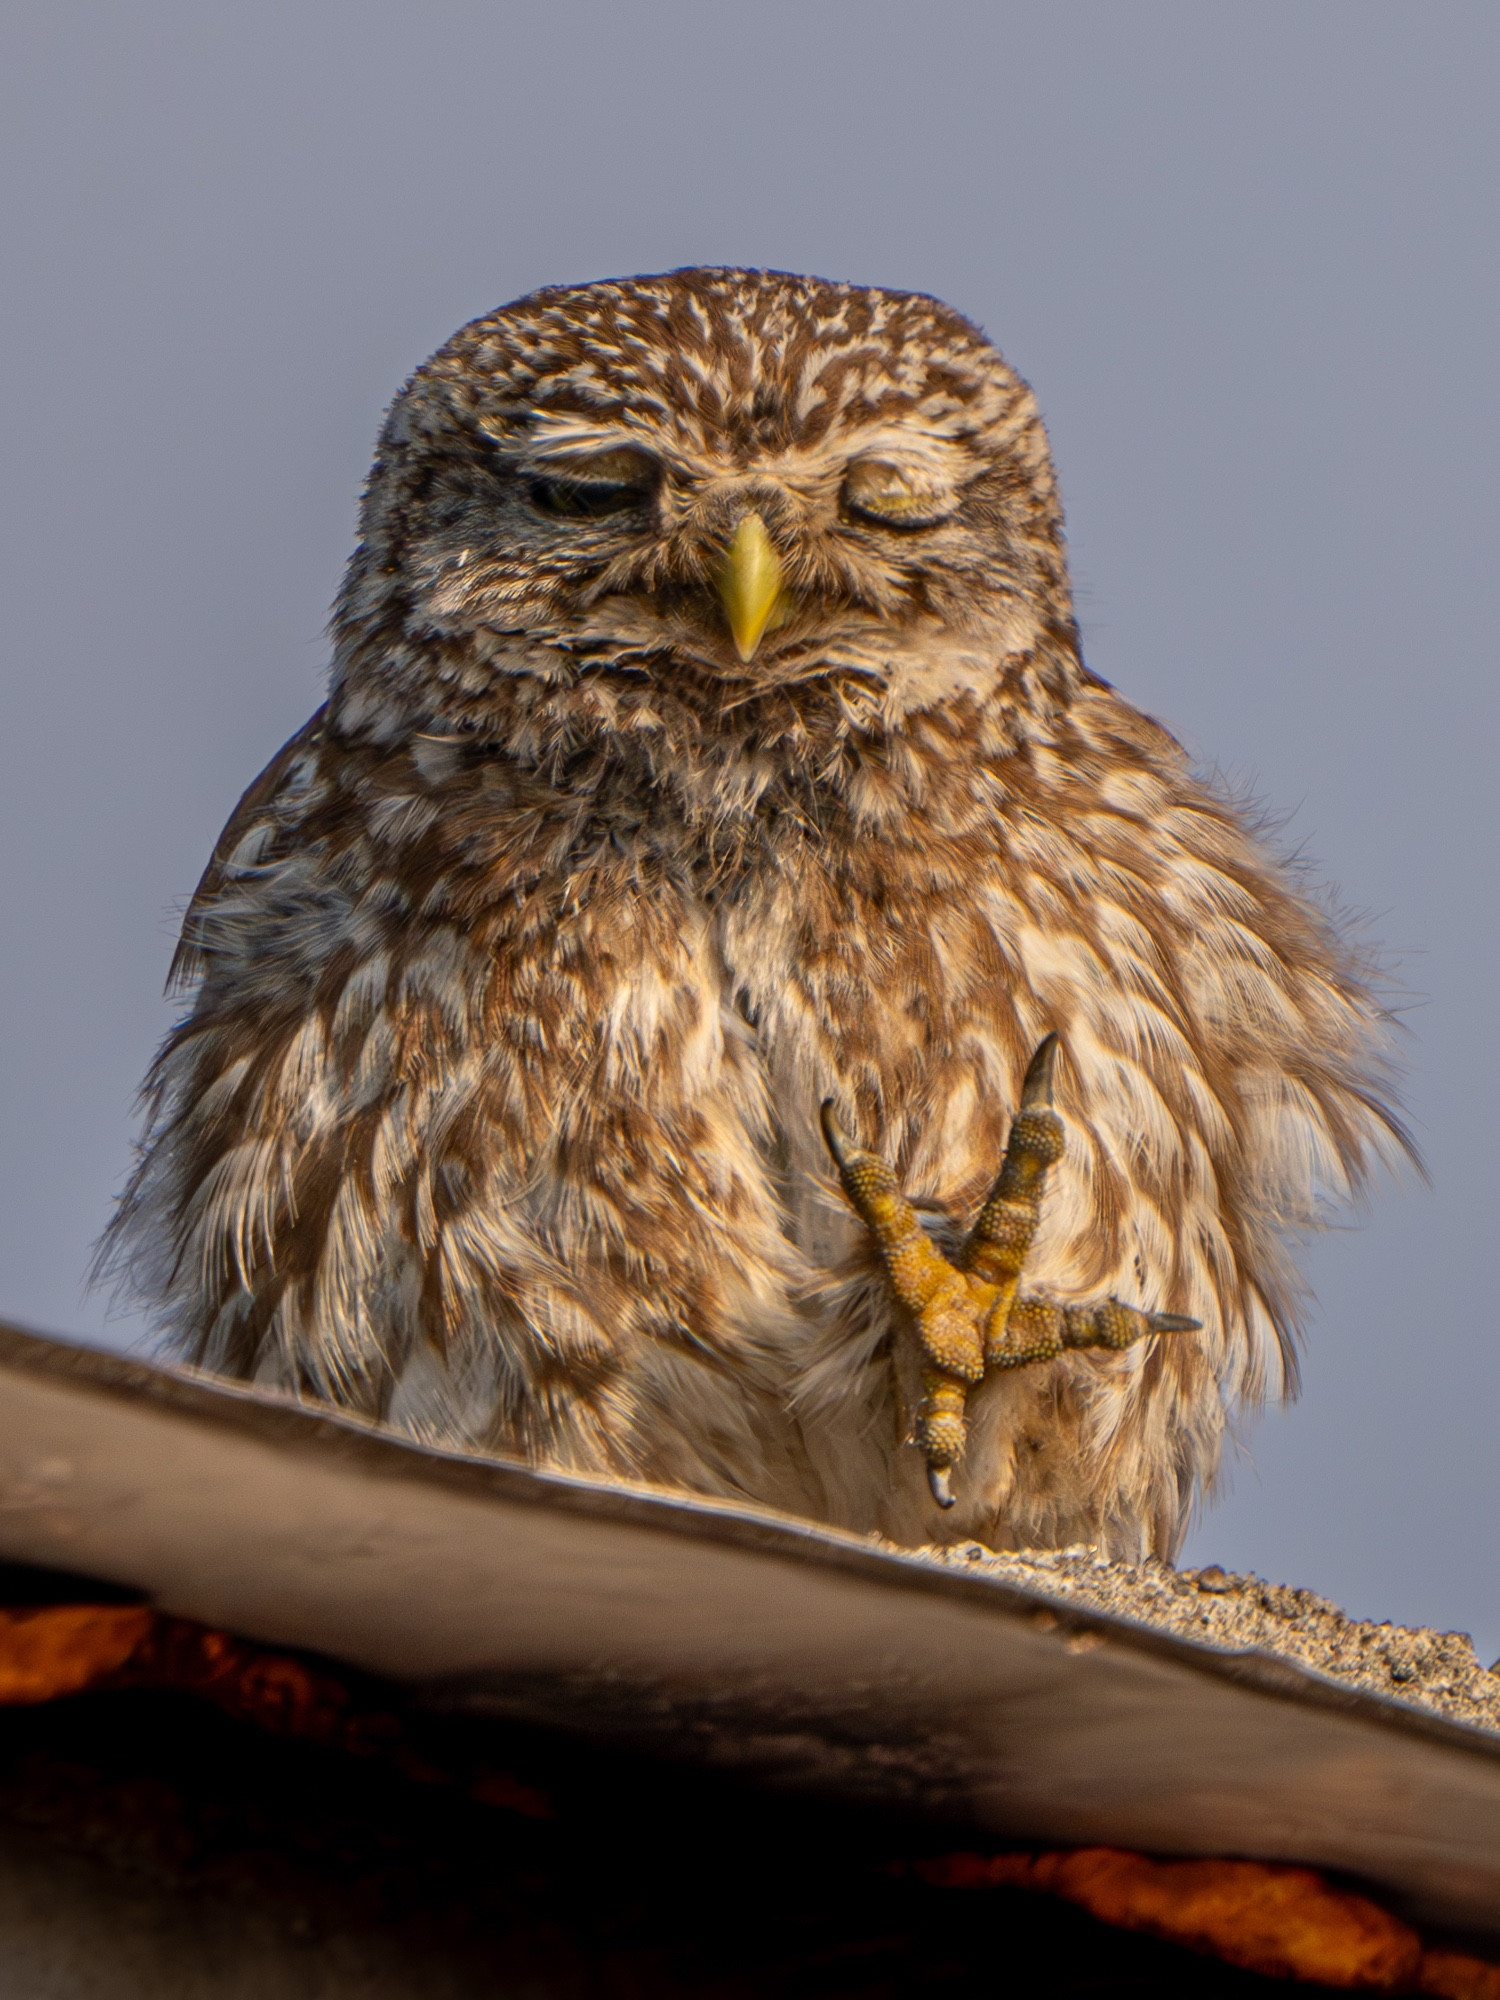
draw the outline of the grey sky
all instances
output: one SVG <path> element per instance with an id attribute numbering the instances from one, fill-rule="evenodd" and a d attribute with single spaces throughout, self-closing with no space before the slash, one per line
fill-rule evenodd
<path id="1" fill-rule="evenodd" d="M 1491 0 L 1214 0 L 793 0 L 503 4 L 496 0 L 257 0 L 246 6 L 13 0 L 0 21 L 0 276 L 4 649 L 1 691 L 0 1312 L 52 1330 L 131 1339 L 80 1286 L 88 1251 L 126 1166 L 133 1089 L 170 1016 L 159 995 L 179 910 L 236 795 L 320 698 L 325 620 L 381 409 L 409 370 L 463 320 L 539 284 L 704 262 L 763 264 L 935 292 L 982 322 L 1039 392 L 1059 461 L 1090 663 L 1268 802 L 1388 950 L 1408 994 L 1409 1102 L 1435 1184 L 1383 1190 L 1364 1229 L 1327 1238 L 1309 1260 L 1317 1296 L 1302 1404 L 1263 1423 L 1189 1552 L 1320 1588 L 1360 1613 L 1473 1629 L 1486 1659 L 1500 1649 L 1500 1359 L 1495 1274 L 1496 634 L 1500 629 L 1497 194 L 1500 13 Z"/>

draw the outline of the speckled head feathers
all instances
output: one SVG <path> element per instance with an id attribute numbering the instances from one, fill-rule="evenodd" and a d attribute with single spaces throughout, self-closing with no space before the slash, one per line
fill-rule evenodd
<path id="1" fill-rule="evenodd" d="M 473 322 L 456 334 L 417 375 L 397 411 L 436 395 L 477 415 L 557 422 L 572 418 L 619 423 L 690 453 L 742 466 L 782 451 L 816 451 L 830 440 L 896 424 L 933 439 L 985 443 L 991 452 L 1010 451 L 1050 494 L 1051 464 L 1032 395 L 976 326 L 931 297 L 779 273 L 723 268 L 544 289 Z"/>
<path id="2" fill-rule="evenodd" d="M 361 539 L 339 607 L 336 697 L 351 728 L 394 699 L 405 724 L 427 697 L 433 717 L 474 724 L 503 679 L 547 682 L 627 667 L 707 718 L 741 706 L 744 687 L 810 690 L 802 715 L 852 686 L 885 715 L 903 715 L 959 685 L 1032 654 L 1049 636 L 1066 655 L 1074 642 L 1058 501 L 1045 433 L 1032 394 L 975 326 L 928 297 L 763 272 L 696 270 L 542 291 L 467 325 L 414 375 L 388 416 L 362 512 Z M 770 569 L 764 637 L 748 650 L 722 612 L 722 572 L 741 522 L 757 516 Z M 412 644 L 422 648 L 421 683 L 407 668 Z"/>

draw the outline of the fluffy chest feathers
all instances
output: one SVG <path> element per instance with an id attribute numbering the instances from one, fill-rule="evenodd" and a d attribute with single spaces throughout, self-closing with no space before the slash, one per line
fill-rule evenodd
<path id="1" fill-rule="evenodd" d="M 789 809 L 705 832 L 672 796 L 605 762 L 569 788 L 482 746 L 421 738 L 391 748 L 346 741 L 316 717 L 245 798 L 193 903 L 182 950 L 194 1002 L 152 1072 L 152 1138 L 120 1217 L 135 1276 L 195 1360 L 384 1414 L 424 1435 L 497 1444 L 549 1460 L 751 1494 L 920 1537 L 932 1522 L 890 1514 L 891 1478 L 857 1439 L 901 1433 L 900 1407 L 883 1415 L 890 1319 L 817 1135 L 824 1097 L 895 1162 L 912 1197 L 966 1221 L 996 1170 L 1029 1049 L 1055 1028 L 1067 1053 L 1058 1101 L 1068 1129 L 1028 1281 L 1062 1300 L 1110 1294 L 1203 1320 L 1203 1334 L 1167 1355 L 1094 1357 L 990 1392 L 972 1467 L 980 1514 L 1035 1536 L 1135 1535 L 1131 1481 L 1151 1492 L 1157 1542 L 1169 1546 L 1197 1465 L 1211 1461 L 1225 1406 L 1279 1381 L 1294 1300 L 1282 1240 L 1355 1180 L 1382 1127 L 1361 1080 L 1376 1019 L 1323 923 L 1262 860 L 1227 805 L 1193 785 L 1171 740 L 1099 689 L 1078 702 L 1046 742 L 986 759 L 940 760 L 919 786 L 848 772 L 832 823 Z M 1021 1438 L 1053 1439 L 1046 1477 L 1015 1458 Z M 815 1471 L 799 1428 L 814 1417 L 834 1442 Z"/>
<path id="2" fill-rule="evenodd" d="M 1101 694 L 1092 732 L 1138 739 L 1136 764 L 1094 781 L 1088 734 L 965 776 L 961 790 L 926 797 L 861 838 L 773 816 L 720 858 L 674 812 L 621 785 L 565 797 L 505 760 L 423 742 L 396 753 L 307 744 L 226 857 L 189 930 L 207 973 L 183 1049 L 227 1072 L 248 1052 L 288 1123 L 280 1142 L 331 1152 L 339 1172 L 409 1192 L 419 1242 L 456 1198 L 527 1213 L 550 1245 L 584 1232 L 649 1259 L 654 1230 L 683 1225 L 709 1238 L 751 1212 L 818 1261 L 848 1240 L 816 1134 L 817 1104 L 832 1093 L 900 1165 L 914 1193 L 971 1209 L 994 1170 L 1028 1049 L 1051 1027 L 1062 1031 L 1070 1062 L 1062 1099 L 1074 1142 L 1047 1220 L 1046 1275 L 1068 1290 L 1098 1286 L 1131 1260 L 1156 1293 L 1188 1281 L 1170 1240 L 1184 1202 L 1228 1206 L 1264 1050 L 1235 1050 L 1233 1011 L 1252 987 L 1261 1034 L 1297 1033 L 1307 995 L 1271 933 L 1297 912 L 1284 896 L 1275 904 L 1230 818 L 1138 754 L 1166 742 Z M 1212 1280 L 1195 1266 L 1192 1304 Z"/>

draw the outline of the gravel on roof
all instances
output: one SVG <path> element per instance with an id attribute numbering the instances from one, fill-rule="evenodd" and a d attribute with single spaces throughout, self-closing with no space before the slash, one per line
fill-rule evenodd
<path id="1" fill-rule="evenodd" d="M 1354 1620 L 1311 1590 L 1270 1583 L 1252 1573 L 1233 1574 L 1218 1566 L 1180 1570 L 1154 1559 L 1137 1566 L 1103 1558 L 1093 1547 L 998 1553 L 975 1543 L 925 1551 L 947 1565 L 962 1563 L 1054 1597 L 1070 1610 L 1103 1613 L 1230 1651 L 1267 1651 L 1354 1686 L 1500 1734 L 1500 1662 L 1490 1670 L 1481 1665 L 1468 1634 Z"/>

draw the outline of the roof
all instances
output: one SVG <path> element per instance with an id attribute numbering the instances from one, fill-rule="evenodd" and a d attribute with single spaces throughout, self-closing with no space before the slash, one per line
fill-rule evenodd
<path id="1" fill-rule="evenodd" d="M 299 1648 L 391 1685 L 413 1710 L 539 1726 L 625 1754 L 709 1767 L 769 1787 L 868 1807 L 978 1843 L 1095 1847 L 1305 1864 L 1356 1878 L 1401 1917 L 1500 1939 L 1500 1735 L 1331 1678 L 1264 1650 L 1233 1650 L 1162 1631 L 988 1569 L 887 1548 L 761 1510 L 537 1472 L 515 1463 L 440 1453 L 288 1401 L 0 1329 L 0 1556 L 66 1568 L 142 1594 L 164 1612 L 271 1646 Z"/>

